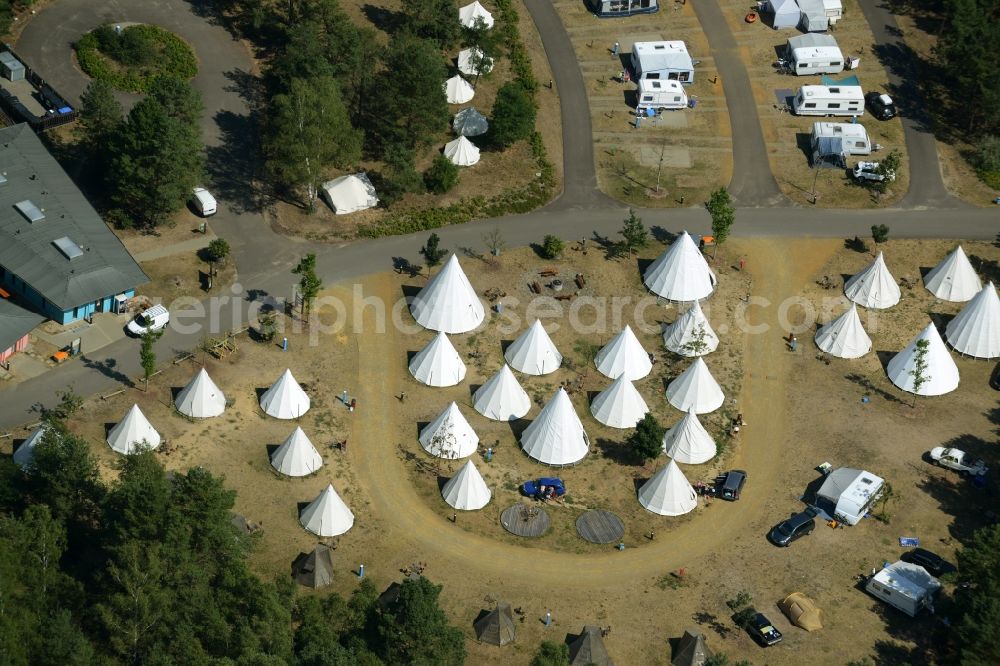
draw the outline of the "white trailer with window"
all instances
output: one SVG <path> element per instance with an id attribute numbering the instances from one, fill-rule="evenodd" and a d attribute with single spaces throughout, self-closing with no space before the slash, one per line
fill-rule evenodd
<path id="1" fill-rule="evenodd" d="M 898 561 L 886 567 L 870 578 L 866 586 L 866 592 L 913 618 L 924 608 L 932 609 L 934 597 L 941 587 L 941 583 L 921 566 L 901 561 Z"/>
<path id="2" fill-rule="evenodd" d="M 843 54 L 834 37 L 826 34 L 806 34 L 787 39 L 786 50 L 790 68 L 793 73 L 799 76 L 821 74 L 835 74 L 844 70 L 845 63 Z"/>
<path id="3" fill-rule="evenodd" d="M 828 475 L 817 494 L 817 506 L 837 520 L 853 526 L 859 522 L 882 494 L 885 482 L 882 478 L 863 470 L 848 468 L 839 468 Z"/>
<path id="4" fill-rule="evenodd" d="M 639 79 L 637 93 L 638 99 L 636 111 L 641 113 L 647 109 L 664 110 L 674 110 L 688 107 L 688 98 L 681 83 L 671 80 Z"/>
<path id="5" fill-rule="evenodd" d="M 864 114 L 864 95 L 861 86 L 837 85 L 839 86 L 808 85 L 800 87 L 793 100 L 792 109 L 796 115 L 805 116 L 846 116 L 857 117 Z"/>
<path id="6" fill-rule="evenodd" d="M 656 42 L 638 42 L 634 43 L 631 55 L 631 62 L 636 81 L 643 79 L 668 80 L 675 80 L 687 84 L 694 82 L 694 64 L 684 41 L 658 41 Z"/>

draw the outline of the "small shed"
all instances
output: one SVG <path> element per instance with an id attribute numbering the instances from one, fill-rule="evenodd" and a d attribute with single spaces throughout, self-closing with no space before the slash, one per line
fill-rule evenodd
<path id="1" fill-rule="evenodd" d="M 676 80 L 686 84 L 694 82 L 694 64 L 684 41 L 673 41 L 639 42 L 634 43 L 631 55 L 631 62 L 634 72 L 634 77 L 637 81 L 641 79 L 655 79 Z"/>
<path id="2" fill-rule="evenodd" d="M 316 589 L 333 583 L 333 571 L 332 552 L 330 548 L 322 544 L 318 544 L 310 553 L 300 553 L 292 564 L 292 575 L 299 584 Z"/>
<path id="3" fill-rule="evenodd" d="M 475 633 L 478 641 L 499 646 L 505 645 L 515 640 L 516 632 L 511 605 L 505 602 L 499 602 L 496 608 L 480 617 L 474 624 Z"/>
<path id="4" fill-rule="evenodd" d="M 379 202 L 375 189 L 366 173 L 362 172 L 344 176 L 322 183 L 320 195 L 329 204 L 336 214 L 348 214 L 377 206 Z"/>
<path id="5" fill-rule="evenodd" d="M 800 592 L 792 592 L 777 605 L 792 623 L 801 628 L 810 632 L 822 629 L 823 625 L 823 612 L 811 599 Z"/>
<path id="6" fill-rule="evenodd" d="M 806 32 L 825 32 L 829 27 L 830 21 L 824 4 L 824 0 L 798 0 L 800 15 L 799 28 Z"/>
<path id="7" fill-rule="evenodd" d="M 596 16 L 603 18 L 614 17 L 624 17 L 639 14 L 644 14 L 656 12 L 659 8 L 658 0 L 586 0 L 588 5 Z"/>
<path id="8" fill-rule="evenodd" d="M 765 6 L 765 12 L 772 14 L 772 25 L 774 29 L 793 28 L 797 26 L 799 22 L 801 13 L 796 0 L 767 0 Z"/>
<path id="9" fill-rule="evenodd" d="M 26 69 L 24 64 L 20 62 L 14 54 L 8 51 L 0 51 L 0 69 L 3 77 L 11 81 L 20 81 L 25 79 Z"/>

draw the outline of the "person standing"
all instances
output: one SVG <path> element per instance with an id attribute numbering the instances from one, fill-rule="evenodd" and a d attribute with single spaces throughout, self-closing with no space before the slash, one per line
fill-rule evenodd
<path id="1" fill-rule="evenodd" d="M 617 57 L 619 53 L 620 48 L 620 44 L 616 41 L 613 45 L 611 52 L 612 56 L 613 57 Z"/>

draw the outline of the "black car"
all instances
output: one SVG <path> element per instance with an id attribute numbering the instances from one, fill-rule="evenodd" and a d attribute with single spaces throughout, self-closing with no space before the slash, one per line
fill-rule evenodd
<path id="1" fill-rule="evenodd" d="M 933 552 L 920 548 L 915 548 L 902 554 L 901 559 L 902 561 L 921 566 L 931 575 L 937 577 L 954 570 L 955 567 Z"/>
<path id="2" fill-rule="evenodd" d="M 742 470 L 731 470 L 724 475 L 719 484 L 719 496 L 723 499 L 731 501 L 737 501 L 740 497 L 741 491 L 747 480 L 747 472 Z"/>
<path id="3" fill-rule="evenodd" d="M 788 546 L 792 542 L 810 533 L 814 530 L 816 525 L 813 511 L 808 510 L 800 513 L 794 514 L 789 518 L 776 525 L 768 534 L 768 539 L 777 546 Z"/>
<path id="4" fill-rule="evenodd" d="M 762 647 L 767 647 L 776 644 L 782 640 L 782 635 L 763 614 L 758 612 L 752 619 L 746 628 L 755 641 L 759 643 Z"/>
<path id="5" fill-rule="evenodd" d="M 889 120 L 897 115 L 897 109 L 892 99 L 886 94 L 873 91 L 865 94 L 865 103 L 870 112 L 879 120 Z"/>

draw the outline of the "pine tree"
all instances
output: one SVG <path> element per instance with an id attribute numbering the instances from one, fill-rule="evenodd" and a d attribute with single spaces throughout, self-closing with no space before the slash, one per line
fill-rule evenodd
<path id="1" fill-rule="evenodd" d="M 315 271 L 316 267 L 316 255 L 311 253 L 300 259 L 299 263 L 292 271 L 293 274 L 300 275 L 299 287 L 302 298 L 302 313 L 303 317 L 307 316 L 315 299 L 318 295 L 322 288 L 322 281 L 317 275 Z"/>
<path id="2" fill-rule="evenodd" d="M 912 387 L 914 395 L 912 407 L 916 405 L 916 398 L 920 390 L 931 378 L 927 373 L 928 368 L 927 357 L 930 342 L 928 340 L 922 339 L 917 341 L 914 359 L 914 367 L 908 372 L 912 379 Z"/>
<path id="3" fill-rule="evenodd" d="M 717 252 L 718 247 L 727 240 L 732 226 L 735 221 L 735 208 L 730 195 L 724 187 L 720 187 L 712 192 L 706 206 L 712 218 L 712 227 L 715 244 L 715 249 L 713 253 Z"/>
<path id="4" fill-rule="evenodd" d="M 432 233 L 428 238 L 424 246 L 420 249 L 420 253 L 424 256 L 426 262 L 429 268 L 439 265 L 445 254 L 445 250 L 439 248 L 440 238 L 436 233 Z"/>
<path id="5" fill-rule="evenodd" d="M 650 412 L 645 415 L 636 426 L 635 430 L 625 442 L 641 460 L 646 461 L 658 457 L 663 451 L 663 438 L 665 430 Z"/>
<path id="6" fill-rule="evenodd" d="M 648 242 L 648 233 L 641 219 L 635 213 L 634 209 L 629 208 L 629 217 L 625 220 L 620 233 L 623 238 L 626 251 L 630 253 L 636 249 L 646 246 Z"/>
<path id="7" fill-rule="evenodd" d="M 157 361 L 154 346 L 163 334 L 163 329 L 157 330 L 148 329 L 141 335 L 140 354 L 140 360 L 144 375 L 145 386 L 144 390 L 148 391 L 148 383 L 150 379 L 156 371 L 156 363 Z"/>

